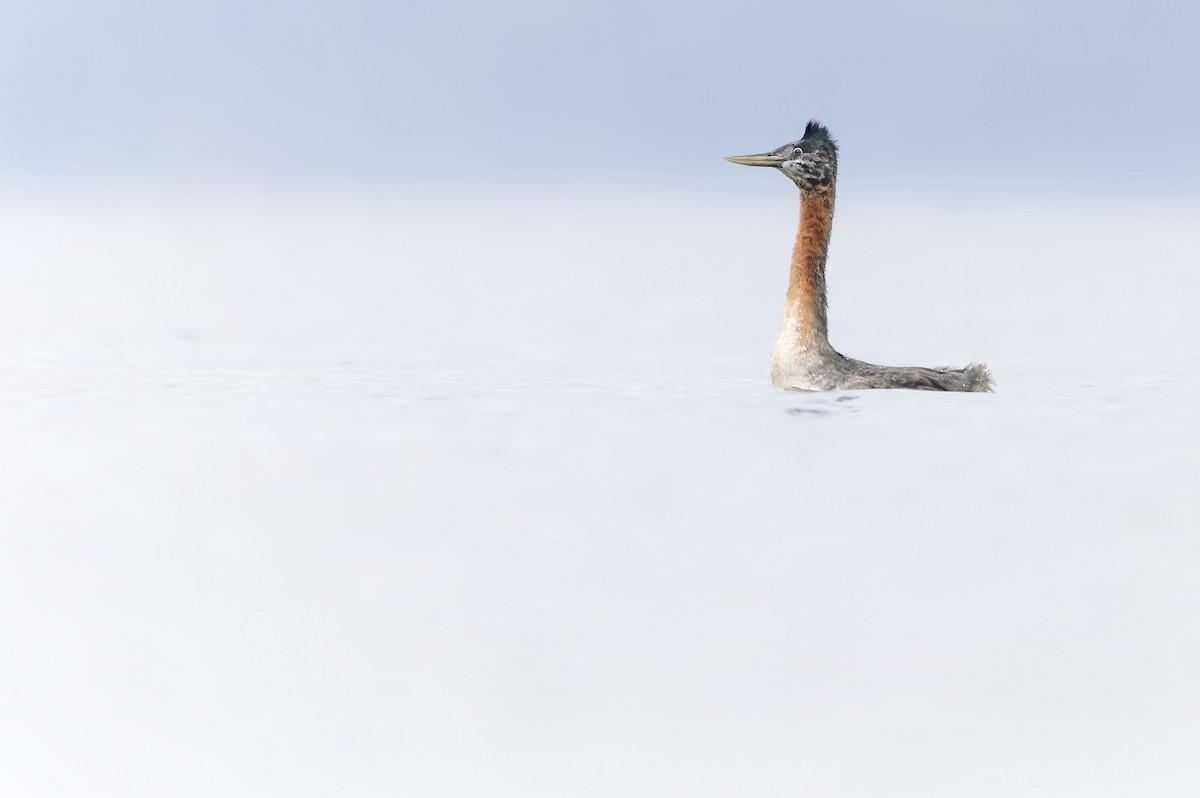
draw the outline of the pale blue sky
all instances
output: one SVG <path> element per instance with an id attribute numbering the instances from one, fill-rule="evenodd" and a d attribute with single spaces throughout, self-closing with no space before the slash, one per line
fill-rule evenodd
<path id="1" fill-rule="evenodd" d="M 850 3 L 567 2 L 397 4 L 393 2 L 180 2 L 52 0 L 38 4 L 6 2 L 0 15 L 0 175 L 18 178 L 45 176 L 293 176 L 393 182 L 414 176 L 638 171 L 684 174 L 707 171 L 724 154 L 766 149 L 798 136 L 809 116 L 825 120 L 844 145 L 843 171 L 855 176 L 1196 182 L 1200 177 L 1194 137 L 1200 121 L 1199 7 L 1185 2 Z"/>

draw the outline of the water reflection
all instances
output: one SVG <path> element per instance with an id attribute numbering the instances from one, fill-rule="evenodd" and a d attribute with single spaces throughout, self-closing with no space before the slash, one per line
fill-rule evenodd
<path id="1" fill-rule="evenodd" d="M 850 403 L 856 402 L 858 397 L 854 395 L 844 395 L 832 396 L 813 393 L 811 398 L 807 400 L 803 406 L 793 407 L 786 410 L 787 415 L 802 416 L 820 416 L 851 413 L 858 413 L 858 408 Z"/>

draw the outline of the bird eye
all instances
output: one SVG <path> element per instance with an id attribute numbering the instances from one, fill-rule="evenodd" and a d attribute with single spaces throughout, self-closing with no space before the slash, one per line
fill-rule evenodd
<path id="1" fill-rule="evenodd" d="M 802 155 L 804 151 L 798 146 L 793 148 L 792 154 L 793 158 L 797 158 Z"/>

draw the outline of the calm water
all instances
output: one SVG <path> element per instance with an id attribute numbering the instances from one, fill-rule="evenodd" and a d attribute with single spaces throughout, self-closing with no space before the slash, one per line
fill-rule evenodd
<path id="1" fill-rule="evenodd" d="M 1066 194 L 1027 199 L 962 192 L 912 197 L 843 191 L 830 267 L 833 342 L 849 355 L 894 364 L 990 363 L 999 387 L 991 396 L 901 392 L 787 393 L 766 387 L 766 359 L 778 319 L 795 212 L 784 186 L 768 197 L 629 192 L 506 198 L 295 200 L 230 198 L 7 203 L 0 387 L 3 660 L 4 783 L 21 794 L 204 795 L 664 795 L 1184 795 L 1200 778 L 1191 749 L 1200 730 L 1197 476 L 1200 323 L 1193 311 L 1196 203 L 1130 207 Z"/>

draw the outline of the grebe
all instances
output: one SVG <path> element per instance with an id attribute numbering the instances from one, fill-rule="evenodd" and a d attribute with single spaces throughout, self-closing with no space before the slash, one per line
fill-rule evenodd
<path id="1" fill-rule="evenodd" d="M 800 221 L 793 252 L 784 319 L 770 359 L 772 384 L 783 388 L 811 390 L 898 388 L 970 392 L 992 391 L 992 378 L 985 364 L 971 364 L 962 369 L 879 366 L 846 357 L 833 349 L 828 340 L 825 268 L 834 211 L 838 149 L 827 128 L 815 121 L 808 122 L 803 138 L 764 154 L 728 157 L 728 161 L 742 165 L 775 167 L 789 177 L 800 190 Z"/>

